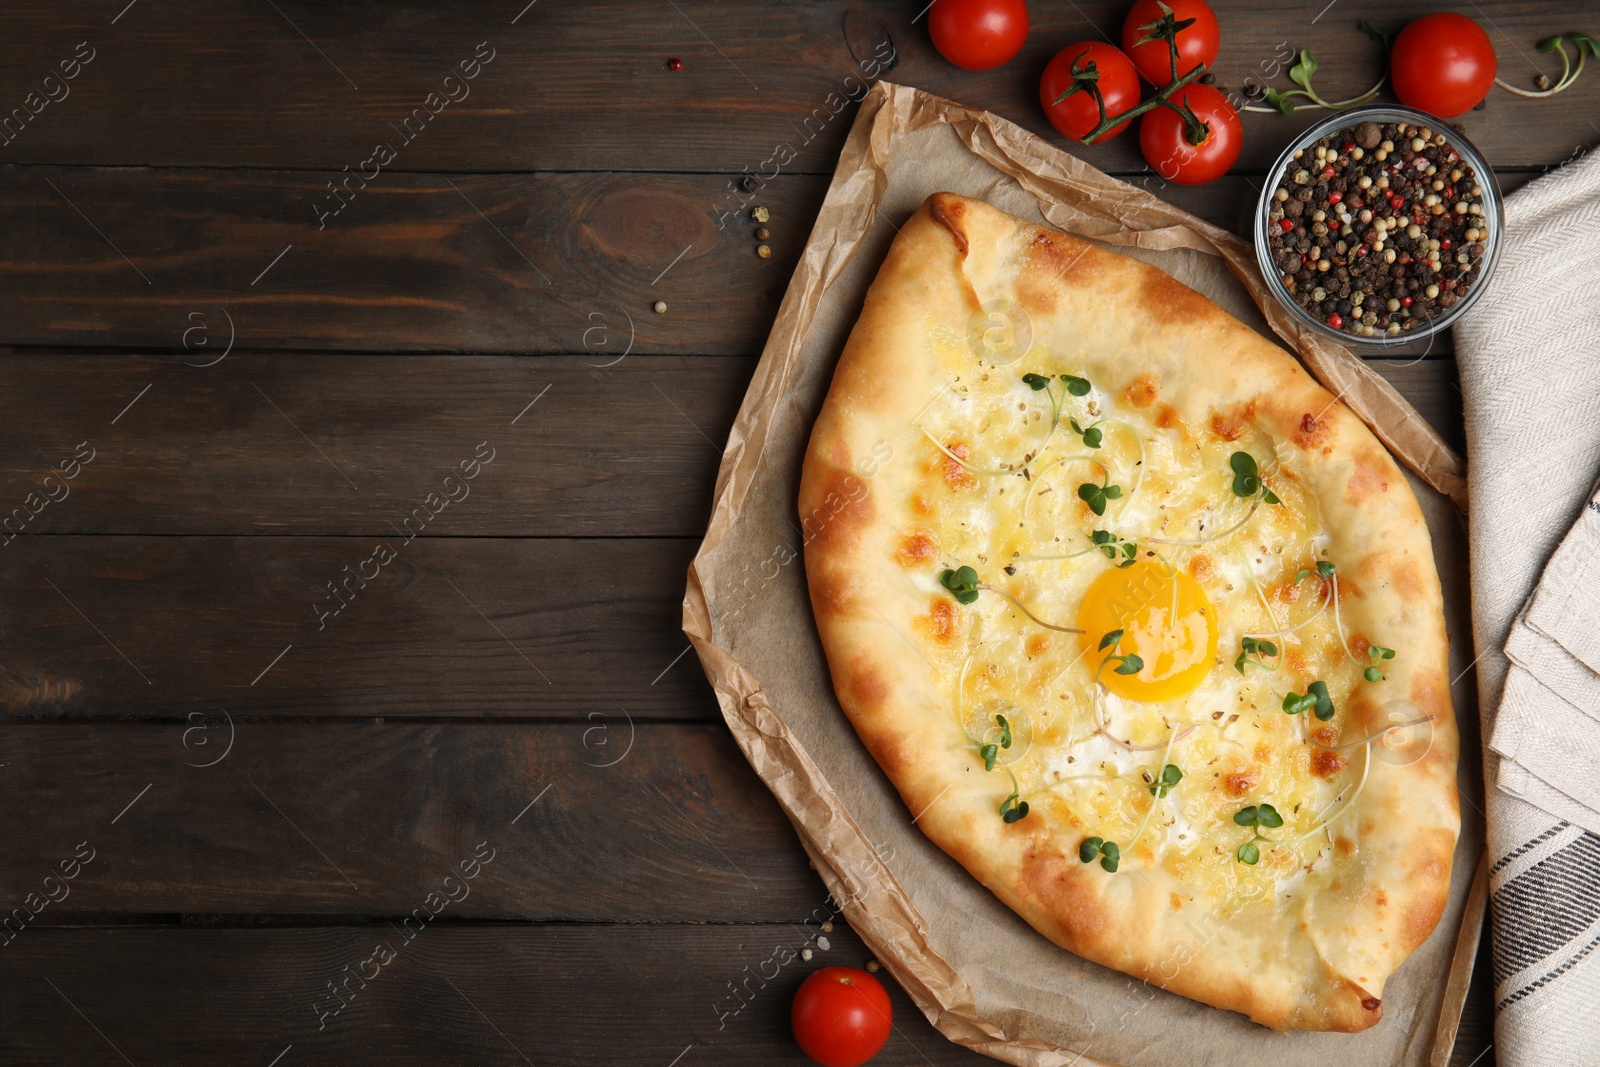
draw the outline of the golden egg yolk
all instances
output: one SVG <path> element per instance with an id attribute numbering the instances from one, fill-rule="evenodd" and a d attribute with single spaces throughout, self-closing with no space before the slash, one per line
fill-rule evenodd
<path id="1" fill-rule="evenodd" d="M 1214 664 L 1218 640 L 1215 611 L 1201 586 L 1190 575 L 1170 569 L 1160 561 L 1138 560 L 1128 567 L 1110 569 L 1093 582 L 1084 597 L 1078 616 L 1078 627 L 1085 631 L 1082 639 L 1092 667 L 1098 668 L 1103 657 L 1137 655 L 1144 663 L 1136 674 L 1117 674 L 1115 669 L 1122 661 L 1114 659 L 1101 670 L 1098 678 L 1115 695 L 1137 702 L 1151 703 L 1173 700 L 1194 691 Z M 1106 634 L 1119 629 L 1124 633 L 1115 648 L 1098 648 Z"/>

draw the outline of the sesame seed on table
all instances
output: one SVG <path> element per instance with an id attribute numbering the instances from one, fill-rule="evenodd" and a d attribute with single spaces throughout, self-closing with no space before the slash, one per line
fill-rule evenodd
<path id="1" fill-rule="evenodd" d="M 823 964 L 866 965 L 871 955 L 831 906 L 786 818 L 736 748 L 679 625 L 686 567 L 703 533 L 721 451 L 856 110 L 826 106 L 877 55 L 887 78 L 991 110 L 1209 220 L 1246 236 L 1272 159 L 1323 112 L 1244 115 L 1245 149 L 1233 171 L 1206 187 L 1168 185 L 1143 164 L 1134 135 L 1089 148 L 1064 143 L 1038 108 L 1039 73 L 1061 45 L 1118 33 L 1124 3 L 1034 4 L 1024 52 L 999 70 L 962 72 L 934 53 L 917 4 L 532 3 L 429 5 L 19 3 L 0 45 L 0 433 L 8 525 L 0 558 L 0 803 L 5 812 L 0 1063 L 682 1064 L 806 1062 L 788 1036 L 788 1001 L 805 972 Z M 1357 23 L 1397 26 L 1429 7 L 1338 0 L 1288 8 L 1219 1 L 1218 87 L 1284 83 L 1287 50 L 1312 48 L 1326 96 L 1354 96 L 1378 79 L 1382 54 Z M 1595 82 L 1548 101 L 1495 93 L 1459 121 L 1510 192 L 1598 139 Z M 1371 361 L 1456 448 L 1463 448 L 1461 401 L 1448 335 Z M 1573 26 L 1568 4 L 1468 4 L 1491 32 L 1504 78 L 1526 88 L 1557 67 L 1534 43 Z M 898 1028 L 875 1064 L 986 1063 L 937 1034 L 891 981 Z M 1493 1063 L 1489 968 L 1482 955 L 1451 1063 Z M 1475 708 L 1461 707 L 1469 800 L 1477 784 Z M 1466 582 L 1461 538 L 1436 545 L 1446 583 Z M 46 496 L 42 479 L 71 461 L 70 492 Z M 796 962 L 762 978 L 776 946 L 793 946 Z M 57 873 L 75 856 L 82 868 L 61 896 Z"/>

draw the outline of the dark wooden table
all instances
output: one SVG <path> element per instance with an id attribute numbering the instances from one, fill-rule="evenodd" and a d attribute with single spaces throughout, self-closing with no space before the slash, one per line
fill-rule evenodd
<path id="1" fill-rule="evenodd" d="M 723 442 L 854 111 L 805 124 L 864 60 L 893 53 L 888 75 L 1048 131 L 1035 97 L 1042 64 L 1065 43 L 1117 31 L 1121 2 L 1036 3 L 1026 52 L 998 72 L 958 72 L 931 51 L 917 3 L 483 2 L 452 5 L 22 0 L 7 5 L 0 50 L 0 511 L 0 803 L 5 829 L 0 867 L 0 1062 L 8 1064 L 678 1064 L 803 1062 L 787 1035 L 788 1000 L 804 970 L 752 978 L 777 945 L 805 946 L 825 894 L 777 807 L 729 739 L 679 623 L 685 568 L 702 531 Z M 1376 78 L 1382 58 L 1357 21 L 1403 22 L 1392 3 L 1319 0 L 1277 8 L 1224 3 L 1220 79 L 1236 87 L 1296 46 L 1316 49 L 1326 92 L 1351 96 Z M 1554 101 L 1522 101 L 1500 91 L 1464 125 L 1513 188 L 1594 140 L 1595 84 Z M 1241 231 L 1268 160 L 1313 116 L 1249 116 L 1238 172 L 1204 189 L 1161 188 L 1183 207 Z M 1459 447 L 1462 409 L 1448 344 L 1374 363 Z M 1566 4 L 1482 4 L 1507 77 L 1528 84 L 1539 37 L 1572 28 Z M 897 1027 L 882 1064 L 978 1062 L 931 1029 L 896 989 Z M 771 210 L 771 260 L 758 259 L 749 219 L 720 217 L 735 189 L 784 143 L 798 151 L 754 199 Z M 1454 1061 L 1492 1063 L 1488 985 L 1477 983 Z M 1146 176 L 1133 137 L 1082 154 L 1109 172 Z M 866 951 L 841 922 L 812 962 L 865 963 Z"/>

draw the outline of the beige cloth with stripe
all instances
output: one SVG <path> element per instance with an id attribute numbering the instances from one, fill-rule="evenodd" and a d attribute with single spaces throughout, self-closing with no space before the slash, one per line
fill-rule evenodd
<path id="1" fill-rule="evenodd" d="M 1511 195 L 1507 203 L 1504 253 L 1488 290 L 1455 330 L 1468 436 L 1472 594 L 1480 701 L 1483 710 L 1491 877 L 1490 920 L 1496 1008 L 1496 1059 L 1509 1067 L 1600 1065 L 1600 504 L 1594 497 L 1600 469 L 1600 151 L 1580 158 Z"/>

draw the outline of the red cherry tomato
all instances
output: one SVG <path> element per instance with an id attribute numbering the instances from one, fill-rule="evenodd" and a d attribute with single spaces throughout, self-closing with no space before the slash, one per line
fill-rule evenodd
<path id="1" fill-rule="evenodd" d="M 1220 91 L 1202 84 L 1190 84 L 1176 94 L 1173 103 L 1186 102 L 1200 120 L 1210 127 L 1199 146 L 1188 143 L 1183 118 L 1171 108 L 1160 105 L 1142 117 L 1139 134 L 1142 154 L 1161 178 L 1181 184 L 1203 184 L 1214 180 L 1227 172 L 1239 156 L 1243 141 L 1242 124 L 1236 111 Z"/>
<path id="2" fill-rule="evenodd" d="M 934 0 L 929 15 L 930 35 L 936 48 L 945 59 L 959 67 L 970 70 L 986 70 L 1002 65 L 1014 57 L 1023 46 L 1029 30 L 1029 20 L 1025 0 Z"/>
<path id="3" fill-rule="evenodd" d="M 823 1067 L 856 1067 L 867 1062 L 883 1048 L 891 1032 L 892 1008 L 887 992 L 878 980 L 867 972 L 853 968 L 833 966 L 820 969 L 805 979 L 796 994 L 791 1013 L 793 1032 L 802 1052 Z"/>
<path id="4" fill-rule="evenodd" d="M 1169 8 L 1177 21 L 1195 19 L 1194 24 L 1177 32 L 1176 39 L 1179 54 L 1177 67 L 1178 76 L 1185 74 L 1201 63 L 1213 65 L 1219 52 L 1220 32 L 1216 17 L 1206 0 L 1137 0 L 1125 19 L 1121 41 L 1122 47 L 1141 74 L 1159 88 L 1173 82 L 1171 52 L 1166 42 L 1160 39 L 1139 44 L 1140 39 L 1149 32 L 1145 27 L 1158 22 L 1163 17 L 1162 4 Z"/>
<path id="5" fill-rule="evenodd" d="M 1391 78 L 1395 94 L 1405 104 L 1445 119 L 1468 112 L 1488 94 L 1497 73 L 1497 59 L 1488 35 L 1474 20 L 1452 12 L 1426 15 L 1408 24 L 1395 38 L 1391 56 Z"/>
<path id="6" fill-rule="evenodd" d="M 1130 60 L 1119 50 L 1103 42 L 1079 42 L 1062 49 L 1047 65 L 1040 82 L 1040 100 L 1052 125 L 1066 137 L 1079 141 L 1100 122 L 1100 113 L 1092 94 L 1084 89 L 1058 101 L 1062 94 L 1075 86 L 1074 68 L 1081 72 L 1092 63 L 1099 75 L 1095 84 L 1103 99 L 1108 116 L 1114 117 L 1138 105 L 1140 98 L 1138 74 Z M 1124 122 L 1100 136 L 1095 143 L 1100 143 L 1118 135 L 1128 127 Z"/>

